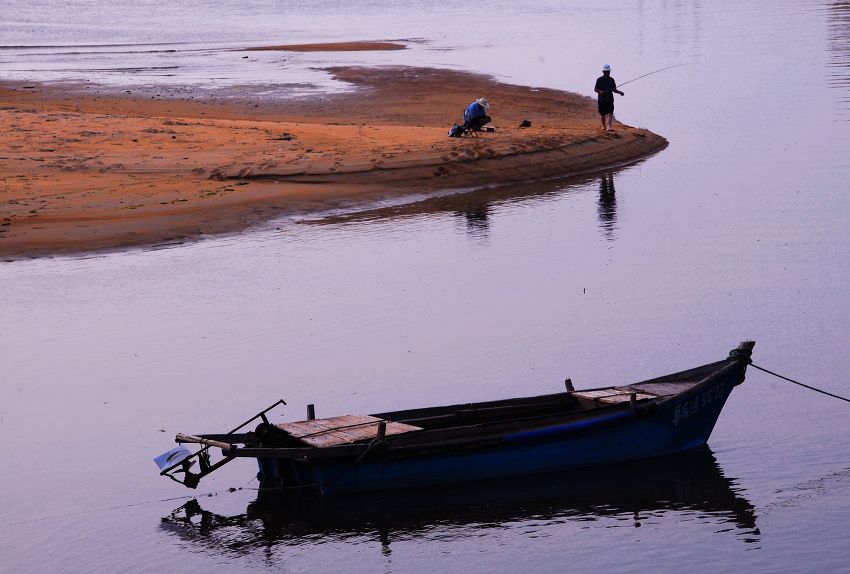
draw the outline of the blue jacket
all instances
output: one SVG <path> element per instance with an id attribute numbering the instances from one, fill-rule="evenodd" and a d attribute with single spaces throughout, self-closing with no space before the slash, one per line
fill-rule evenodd
<path id="1" fill-rule="evenodd" d="M 474 101 L 468 106 L 464 112 L 464 122 L 466 123 L 473 119 L 487 115 L 486 114 L 486 109 L 482 106 L 476 101 Z"/>

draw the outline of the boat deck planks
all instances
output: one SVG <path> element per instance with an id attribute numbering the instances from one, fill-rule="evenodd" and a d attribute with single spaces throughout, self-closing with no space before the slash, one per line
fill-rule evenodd
<path id="1" fill-rule="evenodd" d="M 359 441 L 372 439 L 377 436 L 378 426 L 383 419 L 367 415 L 345 415 L 336 417 L 300 421 L 276 424 L 276 427 L 286 432 L 291 436 L 310 446 L 317 447 L 325 447 L 351 443 Z M 386 436 L 402 434 L 423 429 L 419 427 L 402 423 L 386 421 Z"/>
<path id="2" fill-rule="evenodd" d="M 657 395 L 639 391 L 638 389 L 632 389 L 628 387 L 614 387 L 605 389 L 586 391 L 578 391 L 571 393 L 576 397 L 607 404 L 618 404 L 630 401 L 630 395 L 635 392 L 637 400 L 656 398 Z"/>
<path id="3" fill-rule="evenodd" d="M 684 388 L 689 388 L 697 385 L 698 381 L 687 383 L 677 381 L 675 382 L 649 383 L 643 383 L 632 385 L 634 389 L 660 397 L 666 397 L 675 395 L 681 393 Z"/>

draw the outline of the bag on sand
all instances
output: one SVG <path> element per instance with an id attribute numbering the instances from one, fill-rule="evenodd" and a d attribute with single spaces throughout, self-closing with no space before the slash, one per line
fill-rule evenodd
<path id="1" fill-rule="evenodd" d="M 449 138 L 450 137 L 461 137 L 463 134 L 463 128 L 456 123 L 454 124 L 453 124 L 448 133 Z"/>

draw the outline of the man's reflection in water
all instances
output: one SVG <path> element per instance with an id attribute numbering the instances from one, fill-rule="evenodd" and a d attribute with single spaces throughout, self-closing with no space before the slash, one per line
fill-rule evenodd
<path id="1" fill-rule="evenodd" d="M 826 11 L 828 32 L 827 56 L 829 60 L 829 70 L 828 85 L 836 90 L 836 111 L 845 119 L 850 119 L 850 99 L 846 97 L 847 89 L 850 84 L 850 4 L 846 2 L 832 2 Z"/>
<path id="2" fill-rule="evenodd" d="M 602 231 L 605 238 L 610 241 L 616 240 L 616 222 L 617 218 L 616 207 L 616 199 L 613 172 L 606 172 L 600 177 L 600 181 L 598 205 L 598 215 Z"/>
<path id="3" fill-rule="evenodd" d="M 454 213 L 458 216 L 462 216 L 466 219 L 467 232 L 471 235 L 478 237 L 486 237 L 489 230 L 489 206 L 485 201 L 480 203 L 473 203 L 465 205 L 459 210 Z"/>

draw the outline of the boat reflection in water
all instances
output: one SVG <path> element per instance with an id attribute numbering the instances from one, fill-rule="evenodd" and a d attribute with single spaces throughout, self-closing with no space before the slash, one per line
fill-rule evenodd
<path id="1" fill-rule="evenodd" d="M 745 543 L 759 543 L 754 507 L 722 472 L 709 448 L 702 448 L 690 452 L 643 461 L 527 478 L 471 483 L 443 487 L 337 497 L 318 497 L 262 491 L 242 515 L 224 516 L 206 511 L 193 499 L 162 519 L 162 528 L 184 540 L 223 554 L 246 555 L 271 546 L 300 544 L 309 539 L 312 544 L 358 538 L 380 539 L 385 553 L 392 541 L 419 538 L 426 532 L 429 537 L 439 536 L 441 540 L 474 536 L 476 530 L 515 526 L 525 520 L 584 521 L 602 517 L 627 517 L 636 528 L 640 526 L 641 516 L 651 514 L 654 522 L 663 521 L 666 511 L 695 512 L 704 517 L 730 525 L 719 532 L 733 531 Z"/>

